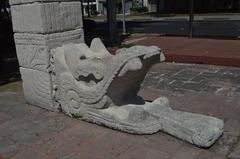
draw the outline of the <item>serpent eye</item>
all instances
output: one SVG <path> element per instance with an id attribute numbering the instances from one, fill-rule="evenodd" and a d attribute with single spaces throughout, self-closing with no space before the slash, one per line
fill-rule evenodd
<path id="1" fill-rule="evenodd" d="M 86 56 L 85 55 L 81 55 L 80 58 L 80 60 L 85 60 L 86 58 Z"/>

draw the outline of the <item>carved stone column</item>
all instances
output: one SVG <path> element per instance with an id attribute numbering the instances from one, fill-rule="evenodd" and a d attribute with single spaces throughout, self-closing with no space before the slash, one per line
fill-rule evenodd
<path id="1" fill-rule="evenodd" d="M 52 49 L 63 44 L 70 43 L 79 43 L 84 42 L 83 36 L 84 38 L 82 19 L 81 2 L 78 0 L 10 0 L 13 28 L 15 35 L 14 35 L 18 59 L 20 66 L 20 70 L 23 81 L 23 85 L 25 98 L 28 103 L 34 105 L 53 111 L 58 111 L 58 107 L 53 105 L 52 94 L 52 86 L 50 78 L 50 49 Z"/>

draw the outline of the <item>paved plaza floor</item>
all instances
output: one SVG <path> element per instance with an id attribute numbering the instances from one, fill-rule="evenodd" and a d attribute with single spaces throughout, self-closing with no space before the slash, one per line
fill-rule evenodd
<path id="1" fill-rule="evenodd" d="M 155 35 L 149 35 L 147 34 L 142 36 L 140 35 L 134 35 L 126 39 L 125 38 L 125 43 L 128 43 L 140 45 L 155 45 L 160 47 L 163 51 L 166 56 L 166 60 L 169 62 L 192 63 L 205 64 L 218 65 L 231 66 L 235 66 L 240 67 L 240 40 L 235 40 L 213 39 L 199 38 L 177 37 L 171 37 Z"/>
<path id="2" fill-rule="evenodd" d="M 162 63 L 152 67 L 147 76 L 139 92 L 146 100 L 150 101 L 160 96 L 165 96 L 170 99 L 171 105 L 174 109 L 215 116 L 224 120 L 225 124 L 225 128 L 223 136 L 219 139 L 215 145 L 208 149 L 202 149 L 182 141 L 176 138 L 161 132 L 151 135 L 132 135 L 120 132 L 107 128 L 92 124 L 68 117 L 61 113 L 50 112 L 40 108 L 29 105 L 25 103 L 21 87 L 21 81 L 0 86 L 0 159 L 4 158 L 27 159 L 223 159 L 227 158 L 232 159 L 240 159 L 240 68 L 205 65 L 175 64 L 177 63 Z"/>

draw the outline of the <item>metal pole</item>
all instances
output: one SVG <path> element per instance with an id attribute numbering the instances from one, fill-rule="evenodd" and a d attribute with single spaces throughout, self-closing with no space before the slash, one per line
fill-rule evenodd
<path id="1" fill-rule="evenodd" d="M 87 1 L 88 11 L 87 9 L 88 13 L 88 17 L 90 17 L 90 0 Z"/>
<path id="2" fill-rule="evenodd" d="M 125 10 L 125 0 L 122 0 L 122 7 L 123 21 L 123 35 L 127 34 L 126 33 L 126 23 Z"/>
<path id="3" fill-rule="evenodd" d="M 107 0 L 107 15 L 108 25 L 109 37 L 110 45 L 113 46 L 114 46 L 115 43 L 116 45 L 117 39 L 117 28 L 116 15 L 116 11 L 115 0 Z"/>
<path id="4" fill-rule="evenodd" d="M 193 29 L 194 15 L 194 0 L 190 0 L 190 7 L 189 22 L 189 37 L 192 38 L 193 36 Z"/>

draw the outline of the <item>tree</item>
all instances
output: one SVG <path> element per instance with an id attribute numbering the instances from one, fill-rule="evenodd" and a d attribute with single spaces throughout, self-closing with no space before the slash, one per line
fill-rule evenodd
<path id="1" fill-rule="evenodd" d="M 240 0 L 232 0 L 233 2 L 233 9 L 232 7 L 233 11 L 237 11 L 240 12 Z"/>
<path id="2" fill-rule="evenodd" d="M 7 6 L 8 8 L 9 6 L 8 0 L 0 0 L 0 18 L 8 18 L 9 19 L 10 18 L 7 10 Z"/>
<path id="3" fill-rule="evenodd" d="M 1 8 L 3 6 L 7 7 L 5 6 L 8 6 L 9 2 L 8 4 L 8 0 L 0 0 L 0 4 Z"/>
<path id="4" fill-rule="evenodd" d="M 157 0 L 157 11 L 159 14 L 160 10 L 160 5 L 161 1 L 159 0 Z"/>

